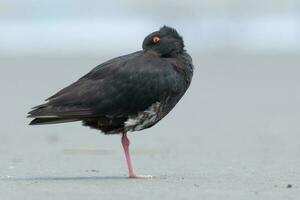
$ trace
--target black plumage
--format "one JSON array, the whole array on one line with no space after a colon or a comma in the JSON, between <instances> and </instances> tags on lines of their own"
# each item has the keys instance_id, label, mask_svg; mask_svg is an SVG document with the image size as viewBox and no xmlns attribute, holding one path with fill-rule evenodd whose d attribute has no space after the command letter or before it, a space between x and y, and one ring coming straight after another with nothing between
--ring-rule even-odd
<instances>
[{"instance_id":1,"label":"black plumage","mask_svg":"<svg viewBox=\"0 0 300 200\"><path fill-rule=\"evenodd\" d=\"M178 102L189 87L193 73L193 66L191 58L184 48L184 43L182 38L175 29L165 26L158 31L152 33L146 37L143 43L143 50L131 54L118 57L101 64L74 83L47 99L46 103L33 108L28 117L34 118L29 125L51 124L78 121L82 121L83 125L100 130L106 134L123 134L122 141L126 157L131 178L137 178L132 169L128 147L129 147L129 141L126 134L129 131L137 131L148 128L154 125L167 115Z\"/></svg>"},{"instance_id":2,"label":"black plumage","mask_svg":"<svg viewBox=\"0 0 300 200\"><path fill-rule=\"evenodd\" d=\"M127 55L115 58L99 65L87 74L74 83L47 99L48 102L36 107L29 113L29 117L36 118L29 124L33 125L40 124L47 124L78 121L82 121L84 125L99 129L106 134L119 133L129 130L133 131L135 127L126 127L126 120L136 118L156 103L160 104L155 114L155 119L139 129L148 128L152 126L165 116L176 104L184 94L188 87L192 78L193 68L191 58L184 49L183 41L180 35L173 29L165 26L158 31L153 33L146 37L143 43L143 50ZM152 39L155 35L160 38L159 43L155 44Z\"/></svg>"}]
</instances>

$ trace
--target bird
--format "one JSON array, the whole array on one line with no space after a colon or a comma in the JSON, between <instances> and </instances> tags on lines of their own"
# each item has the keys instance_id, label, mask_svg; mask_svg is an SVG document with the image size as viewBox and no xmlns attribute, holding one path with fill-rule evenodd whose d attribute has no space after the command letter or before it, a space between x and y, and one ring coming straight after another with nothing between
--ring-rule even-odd
<instances>
[{"instance_id":1,"label":"bird","mask_svg":"<svg viewBox=\"0 0 300 200\"><path fill-rule=\"evenodd\" d=\"M66 87L44 101L44 103L32 108L27 117L33 118L29 125L43 125L63 123L80 121L85 126L98 130L106 135L115 134L121 134L121 141L124 151L129 174L129 178L138 179L147 179L153 176L137 175L133 167L129 150L130 142L127 134L130 132L140 131L154 126L170 112L184 95L191 84L194 68L191 56L187 53L182 36L173 28L165 25L146 36L142 44L142 49L136 52L111 59L97 66L75 82Z\"/></svg>"}]
</instances>

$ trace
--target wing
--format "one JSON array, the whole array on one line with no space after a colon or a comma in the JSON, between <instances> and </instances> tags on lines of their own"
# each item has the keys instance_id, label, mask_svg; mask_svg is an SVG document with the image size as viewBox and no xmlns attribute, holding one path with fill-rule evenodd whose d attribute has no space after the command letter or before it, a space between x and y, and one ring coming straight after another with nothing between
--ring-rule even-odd
<instances>
[{"instance_id":1,"label":"wing","mask_svg":"<svg viewBox=\"0 0 300 200\"><path fill-rule=\"evenodd\" d=\"M182 83L181 76L174 70L174 66L163 60L152 55L147 55L142 52L132 54L114 59L103 64L97 67L76 82L67 87L48 99L47 103L36 107L29 113L29 117L38 118L54 118L53 122L75 119L79 120L87 118L99 117L104 116L113 118L118 117L124 117L134 115L146 109L162 99L175 94L181 89L180 84Z\"/></svg>"}]
</instances>

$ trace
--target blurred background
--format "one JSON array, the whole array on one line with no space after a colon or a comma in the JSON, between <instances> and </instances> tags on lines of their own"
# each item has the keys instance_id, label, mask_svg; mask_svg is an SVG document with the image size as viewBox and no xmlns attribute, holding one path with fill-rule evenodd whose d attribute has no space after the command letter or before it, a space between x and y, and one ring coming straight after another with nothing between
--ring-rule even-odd
<instances>
[{"instance_id":1,"label":"blurred background","mask_svg":"<svg viewBox=\"0 0 300 200\"><path fill-rule=\"evenodd\" d=\"M195 67L194 79L190 89L172 113L153 128L131 136L133 156L137 171L152 174L158 177L153 184L140 185L133 183L143 194L151 194L160 199L168 194L169 199L186 199L186 195L190 195L190 199L207 198L216 195L220 200L234 195L238 199L256 199L258 194L269 199L289 199L285 197L300 196L292 192L286 193L279 189L289 184L300 188L300 89L300 1L292 0L265 0L257 1L223 0L148 1L128 0L124 1L34 0L0 0L0 122L0 178L18 181L0 182L0 197L12 197L4 199L18 199L15 193L27 195L28 199L39 198L45 199L43 191L59 200L67 194L78 194L71 199L78 199L85 195L110 199L125 198L122 192L128 192L133 197L139 197L135 187L127 187L126 181L112 180L105 182L87 177L124 176L126 171L121 145L118 136L105 137L76 123L49 126L29 127L26 115L30 108L38 104L51 95L74 81L102 62L117 56L140 50L145 36L166 24L175 28L184 38L187 50L193 58ZM59 180L65 180L65 186L50 183ZM112 198L111 191L115 188L119 189Z\"/></svg>"},{"instance_id":2,"label":"blurred background","mask_svg":"<svg viewBox=\"0 0 300 200\"><path fill-rule=\"evenodd\" d=\"M300 28L299 19L300 2L293 0L279 1L262 0L258 2L250 1L229 0L219 1L212 0L196 1L192 0L182 1L160 1L156 0L139 2L135 0L119 1L93 1L65 0L61 1L55 0L38 1L34 0L23 1L15 0L0 0L0 47L1 57L40 56L83 56L97 56L114 52L118 53L115 49L126 52L140 48L140 44L146 34L165 24L176 27L181 34L185 36L187 47L194 52L238 52L274 54L294 54L300 50Z\"/></svg>"}]
</instances>

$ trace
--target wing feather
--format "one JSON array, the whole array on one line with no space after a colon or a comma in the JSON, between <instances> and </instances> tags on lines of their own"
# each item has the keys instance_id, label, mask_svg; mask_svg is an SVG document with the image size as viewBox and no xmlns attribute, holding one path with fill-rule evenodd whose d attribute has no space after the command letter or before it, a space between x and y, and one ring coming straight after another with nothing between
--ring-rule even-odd
<instances>
[{"instance_id":1,"label":"wing feather","mask_svg":"<svg viewBox=\"0 0 300 200\"><path fill-rule=\"evenodd\" d=\"M91 117L98 117L102 116L117 117L131 116L147 109L148 107L166 97L176 93L181 82L177 80L181 77L175 72L174 68L171 64L153 56L152 57L145 55L141 51L127 56L120 57L107 62L97 67L76 82L65 88L49 98L47 103L36 107L29 113L29 117L34 118L76 119L85 119Z\"/></svg>"}]
</instances>

